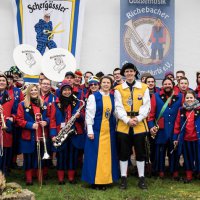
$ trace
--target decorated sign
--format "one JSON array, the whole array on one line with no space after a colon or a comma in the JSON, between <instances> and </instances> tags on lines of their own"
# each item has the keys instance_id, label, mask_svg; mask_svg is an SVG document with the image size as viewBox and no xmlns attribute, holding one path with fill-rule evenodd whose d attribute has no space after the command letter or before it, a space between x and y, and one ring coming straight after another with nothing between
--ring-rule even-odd
<instances>
[{"instance_id":1,"label":"decorated sign","mask_svg":"<svg viewBox=\"0 0 200 200\"><path fill-rule=\"evenodd\" d=\"M127 62L134 63L138 68L141 74L145 72L149 72L157 79L162 79L166 71L174 71L174 0L145 1L141 0L121 0L121 38L120 59L121 65Z\"/></svg>"},{"instance_id":2,"label":"decorated sign","mask_svg":"<svg viewBox=\"0 0 200 200\"><path fill-rule=\"evenodd\" d=\"M15 12L16 20L16 25L18 32L18 37L17 39L18 43L30 44L38 49L42 55L49 49L56 48L63 48L67 49L75 55L76 55L77 38L79 38L82 31L79 24L83 23L83 19L78 17L82 11L83 12L82 8L83 0L82 0L80 4L80 0L13 0L13 7Z\"/></svg>"}]
</instances>

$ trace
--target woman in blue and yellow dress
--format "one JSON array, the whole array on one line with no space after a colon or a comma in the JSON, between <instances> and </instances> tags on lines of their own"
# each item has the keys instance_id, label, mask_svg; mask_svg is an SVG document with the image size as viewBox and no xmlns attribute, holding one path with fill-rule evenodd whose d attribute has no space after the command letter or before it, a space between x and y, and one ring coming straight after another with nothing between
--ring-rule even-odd
<instances>
[{"instance_id":1,"label":"woman in blue and yellow dress","mask_svg":"<svg viewBox=\"0 0 200 200\"><path fill-rule=\"evenodd\" d=\"M104 76L100 81L100 90L90 95L87 102L86 113L87 135L84 152L84 161L82 173L82 180L90 184L95 188L102 189L106 189L106 185L114 182L118 180L118 171L119 173L117 154L116 146L116 142L115 125L116 123L114 115L114 96L110 92L112 81L110 77Z\"/></svg>"}]
</instances>

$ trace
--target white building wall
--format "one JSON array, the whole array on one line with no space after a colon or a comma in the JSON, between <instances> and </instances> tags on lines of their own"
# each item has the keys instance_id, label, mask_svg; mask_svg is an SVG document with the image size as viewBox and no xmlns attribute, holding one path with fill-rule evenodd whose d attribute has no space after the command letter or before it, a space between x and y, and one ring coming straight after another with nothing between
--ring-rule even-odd
<instances>
[{"instance_id":1,"label":"white building wall","mask_svg":"<svg viewBox=\"0 0 200 200\"><path fill-rule=\"evenodd\" d=\"M82 42L80 56L80 61L79 68L84 72L88 70L96 72L101 71L105 73L111 73L114 68L119 66L120 54L120 32L120 0L86 0ZM199 21L200 17L200 0L175 0L175 67L175 71L180 70L186 71L186 74L190 81L190 86L195 88L195 75L196 71L200 70L199 57L200 59L200 25ZM1 26L0 33L0 70L4 71L14 64L12 56L14 45L14 19L11 1L9 0L0 0L0 22Z\"/></svg>"}]
</instances>

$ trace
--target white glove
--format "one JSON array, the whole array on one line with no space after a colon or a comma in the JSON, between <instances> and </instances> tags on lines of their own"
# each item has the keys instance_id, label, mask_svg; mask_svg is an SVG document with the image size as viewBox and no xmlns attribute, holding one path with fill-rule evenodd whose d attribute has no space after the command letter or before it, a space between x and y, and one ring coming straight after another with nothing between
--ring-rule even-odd
<instances>
[{"instance_id":1,"label":"white glove","mask_svg":"<svg viewBox=\"0 0 200 200\"><path fill-rule=\"evenodd\" d=\"M44 34L48 34L48 30L45 30L44 28L43 32Z\"/></svg>"}]
</instances>

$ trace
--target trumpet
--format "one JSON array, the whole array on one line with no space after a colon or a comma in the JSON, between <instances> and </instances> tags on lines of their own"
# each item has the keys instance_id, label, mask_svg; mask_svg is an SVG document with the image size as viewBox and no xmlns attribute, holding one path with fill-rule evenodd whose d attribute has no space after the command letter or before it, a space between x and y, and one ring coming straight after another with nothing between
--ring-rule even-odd
<instances>
[{"instance_id":1,"label":"trumpet","mask_svg":"<svg viewBox=\"0 0 200 200\"><path fill-rule=\"evenodd\" d=\"M0 118L1 122L1 127L0 142L0 155L2 158L3 154L3 130L6 130L7 128L4 118L3 112L3 108L1 104L0 107L1 111L0 116L1 120Z\"/></svg>"},{"instance_id":2,"label":"trumpet","mask_svg":"<svg viewBox=\"0 0 200 200\"><path fill-rule=\"evenodd\" d=\"M2 111L0 115L1 121L1 128L2 130L6 130L7 128L4 118L3 112L3 108L1 104L0 106L0 109L2 109Z\"/></svg>"},{"instance_id":3,"label":"trumpet","mask_svg":"<svg viewBox=\"0 0 200 200\"><path fill-rule=\"evenodd\" d=\"M42 127L42 137L37 137L38 142L40 142L40 138L41 139L43 140L44 150L44 154L42 159L50 159L50 157L47 151L46 140L45 136L44 127ZM40 113L36 113L35 116L35 121L37 122L42 121L42 114Z\"/></svg>"}]
</instances>

